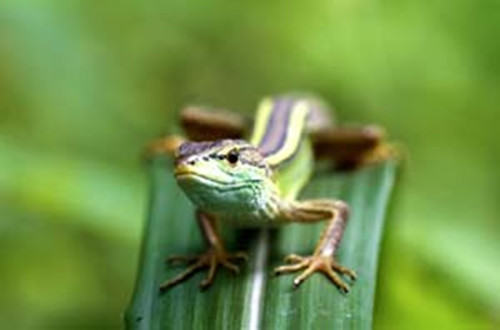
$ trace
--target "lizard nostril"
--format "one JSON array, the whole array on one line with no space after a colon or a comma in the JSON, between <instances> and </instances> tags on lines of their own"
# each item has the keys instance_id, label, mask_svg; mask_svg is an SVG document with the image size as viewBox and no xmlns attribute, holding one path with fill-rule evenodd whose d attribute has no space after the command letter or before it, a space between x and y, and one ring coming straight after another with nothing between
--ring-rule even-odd
<instances>
[{"instance_id":1,"label":"lizard nostril","mask_svg":"<svg viewBox=\"0 0 500 330\"><path fill-rule=\"evenodd\" d=\"M191 165L195 165L196 162L193 160L191 161L189 161L188 164Z\"/></svg>"}]
</instances>

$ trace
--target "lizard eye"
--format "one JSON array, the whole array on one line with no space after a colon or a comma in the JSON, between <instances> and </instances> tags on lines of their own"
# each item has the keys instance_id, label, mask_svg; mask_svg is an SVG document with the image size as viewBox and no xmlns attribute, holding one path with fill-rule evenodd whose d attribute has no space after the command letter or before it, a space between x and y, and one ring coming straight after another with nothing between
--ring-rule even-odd
<instances>
[{"instance_id":1,"label":"lizard eye","mask_svg":"<svg viewBox=\"0 0 500 330\"><path fill-rule=\"evenodd\" d=\"M238 162L239 156L239 152L236 150L231 150L227 155L227 159L230 164L236 164Z\"/></svg>"}]
</instances>

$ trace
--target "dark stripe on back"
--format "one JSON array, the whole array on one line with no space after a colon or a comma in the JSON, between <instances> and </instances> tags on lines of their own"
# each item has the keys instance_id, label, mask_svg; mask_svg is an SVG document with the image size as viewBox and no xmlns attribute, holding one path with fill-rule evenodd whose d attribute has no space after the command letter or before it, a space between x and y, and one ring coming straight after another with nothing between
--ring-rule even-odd
<instances>
[{"instance_id":1,"label":"dark stripe on back","mask_svg":"<svg viewBox=\"0 0 500 330\"><path fill-rule=\"evenodd\" d=\"M268 156L278 151L283 145L286 140L291 111L295 103L293 99L287 98L279 98L274 101L271 117L266 127L266 130L263 138L258 147L261 153L264 157Z\"/></svg>"}]
</instances>

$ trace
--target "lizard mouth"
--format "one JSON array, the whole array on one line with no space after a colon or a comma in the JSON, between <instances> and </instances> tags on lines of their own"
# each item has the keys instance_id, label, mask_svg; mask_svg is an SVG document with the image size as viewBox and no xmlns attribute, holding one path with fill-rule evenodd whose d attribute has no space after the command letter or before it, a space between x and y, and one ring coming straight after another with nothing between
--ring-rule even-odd
<instances>
[{"instance_id":1,"label":"lizard mouth","mask_svg":"<svg viewBox=\"0 0 500 330\"><path fill-rule=\"evenodd\" d=\"M248 182L257 182L260 180L248 180L244 182L230 182L219 180L215 178L202 174L191 171L183 170L175 170L174 174L176 178L179 182L186 181L197 181L203 184L207 185L216 186L220 187L213 187L216 189L222 189L221 185L226 189L229 187L233 189L240 189L245 188Z\"/></svg>"},{"instance_id":2,"label":"lizard mouth","mask_svg":"<svg viewBox=\"0 0 500 330\"><path fill-rule=\"evenodd\" d=\"M228 185L229 183L215 179L215 178L191 171L183 170L175 170L174 174L177 180L181 181L186 180L194 180L206 182L207 181L218 184L219 185Z\"/></svg>"}]
</instances>

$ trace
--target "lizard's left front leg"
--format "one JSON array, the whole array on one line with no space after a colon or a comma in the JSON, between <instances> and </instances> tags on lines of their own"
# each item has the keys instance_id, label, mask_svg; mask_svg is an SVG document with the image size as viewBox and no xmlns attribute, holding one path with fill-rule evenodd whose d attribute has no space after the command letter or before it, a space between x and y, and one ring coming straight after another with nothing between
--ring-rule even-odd
<instances>
[{"instance_id":1,"label":"lizard's left front leg","mask_svg":"<svg viewBox=\"0 0 500 330\"><path fill-rule=\"evenodd\" d=\"M282 213L288 221L305 222L313 222L328 219L329 222L322 235L312 256L303 257L293 254L286 257L285 261L292 264L275 268L275 274L280 274L305 269L302 274L295 278L293 283L296 288L298 286L314 272L321 272L326 276L341 290L346 293L349 291L349 287L341 278L338 274L343 274L354 280L356 279L356 273L349 269L338 264L334 258L334 254L341 240L348 217L349 210L347 205L344 201L321 200L308 200L310 201L293 202L286 206Z\"/></svg>"}]
</instances>

